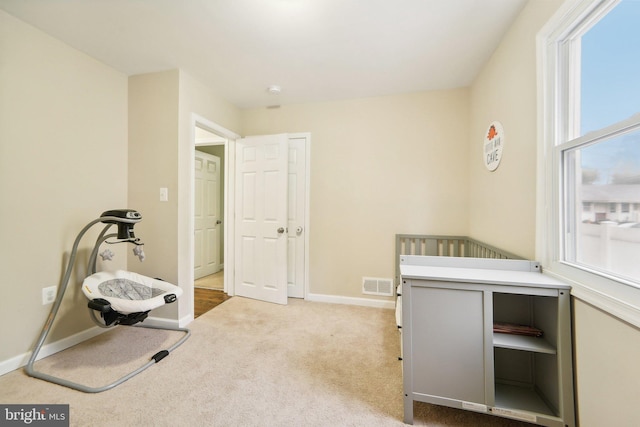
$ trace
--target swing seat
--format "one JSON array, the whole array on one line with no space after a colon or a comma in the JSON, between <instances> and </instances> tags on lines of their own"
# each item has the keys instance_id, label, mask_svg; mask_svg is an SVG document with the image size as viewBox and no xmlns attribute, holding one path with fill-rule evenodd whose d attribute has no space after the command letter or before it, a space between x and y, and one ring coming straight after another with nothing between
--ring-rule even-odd
<instances>
[{"instance_id":1,"label":"swing seat","mask_svg":"<svg viewBox=\"0 0 640 427\"><path fill-rule=\"evenodd\" d=\"M89 307L102 313L103 317L108 313L115 312L120 315L115 317L143 320L148 312L165 304L173 302L182 295L182 288L156 278L152 278L133 272L119 270L114 272L103 271L95 273L85 278L82 287L83 292L90 301ZM132 324L122 320L120 324Z\"/></svg>"}]
</instances>

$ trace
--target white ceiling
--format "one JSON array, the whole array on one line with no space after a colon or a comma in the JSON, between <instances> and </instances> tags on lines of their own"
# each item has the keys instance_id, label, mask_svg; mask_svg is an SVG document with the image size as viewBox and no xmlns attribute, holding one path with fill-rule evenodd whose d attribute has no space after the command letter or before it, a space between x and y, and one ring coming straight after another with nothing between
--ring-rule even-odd
<instances>
[{"instance_id":1,"label":"white ceiling","mask_svg":"<svg viewBox=\"0 0 640 427\"><path fill-rule=\"evenodd\" d=\"M129 75L179 68L215 89L222 97L241 108L355 98L467 86L472 82L526 2L520 0L0 0L0 8L120 71ZM267 94L267 87L274 84L283 87L280 95Z\"/></svg>"}]
</instances>

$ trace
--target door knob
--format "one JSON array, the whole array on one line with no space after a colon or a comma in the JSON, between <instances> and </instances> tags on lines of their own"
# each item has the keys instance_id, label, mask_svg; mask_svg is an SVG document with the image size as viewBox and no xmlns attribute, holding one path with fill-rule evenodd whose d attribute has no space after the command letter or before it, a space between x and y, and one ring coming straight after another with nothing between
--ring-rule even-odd
<instances>
[{"instance_id":1,"label":"door knob","mask_svg":"<svg viewBox=\"0 0 640 427\"><path fill-rule=\"evenodd\" d=\"M217 220L216 223L216 225L218 225L222 223L222 221L221 220Z\"/></svg>"},{"instance_id":2,"label":"door knob","mask_svg":"<svg viewBox=\"0 0 640 427\"><path fill-rule=\"evenodd\" d=\"M299 226L296 228L296 232L299 234L301 234L303 230L303 227Z\"/></svg>"},{"instance_id":3,"label":"door knob","mask_svg":"<svg viewBox=\"0 0 640 427\"><path fill-rule=\"evenodd\" d=\"M277 230L277 231L279 234L283 234L285 230L283 227L279 227Z\"/></svg>"}]
</instances>

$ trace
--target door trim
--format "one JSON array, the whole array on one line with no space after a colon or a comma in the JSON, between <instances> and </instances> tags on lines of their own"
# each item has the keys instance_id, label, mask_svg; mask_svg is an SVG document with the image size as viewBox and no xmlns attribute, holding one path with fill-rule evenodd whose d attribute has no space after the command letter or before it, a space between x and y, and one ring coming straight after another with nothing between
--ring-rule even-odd
<instances>
[{"instance_id":1,"label":"door trim","mask_svg":"<svg viewBox=\"0 0 640 427\"><path fill-rule=\"evenodd\" d=\"M180 165L184 165L181 183L179 190L182 195L179 202L178 230L187 230L186 235L179 233L178 240L185 242L181 247L185 249L178 253L178 285L182 287L185 292L180 305L178 315L180 327L184 327L194 319L194 303L193 299L194 289L194 209L195 149L196 145L211 145L207 141L202 144L196 142L195 128L199 127L226 139L225 146L225 158L224 215L223 232L226 237L233 236L234 224L234 202L233 193L228 190L235 185L234 175L235 171L235 140L241 137L237 134L195 113L191 113L190 120L188 155ZM225 263L234 263L234 253L233 238L224 238L224 249ZM232 285L234 278L232 269L224 274L224 289L230 296L234 295Z\"/></svg>"},{"instance_id":2,"label":"door trim","mask_svg":"<svg viewBox=\"0 0 640 427\"><path fill-rule=\"evenodd\" d=\"M235 261L234 253L235 249L234 243L235 241L234 233L235 227L235 201L233 188L235 187L235 143L241 136L192 112L191 141L192 143L191 152L195 154L195 145L210 145L210 143L196 141L195 136L195 126L199 127L228 140L223 144L225 147L224 159L225 163L225 169L224 178L225 182L224 189L224 216L225 220L223 224L224 242L224 254L225 264L230 265ZM229 269L232 271L225 271L224 280L224 291L230 296L235 295L233 284L235 279L233 269ZM189 207L191 215L191 221L193 221L194 181L193 164L190 173L190 180L191 186ZM193 244L190 245L190 262L191 270L193 270L194 258ZM194 224L190 223L191 239L193 235ZM191 161L194 162L193 155ZM192 279L189 283L193 283Z\"/></svg>"},{"instance_id":3,"label":"door trim","mask_svg":"<svg viewBox=\"0 0 640 427\"><path fill-rule=\"evenodd\" d=\"M305 191L305 198L304 203L305 207L304 226L304 272L303 299L307 300L310 294L309 285L309 268L310 230L310 179L311 157L311 136L310 132L305 132L301 133L293 133L287 134L289 140L293 139L304 138L306 146L305 153L305 175L304 179Z\"/></svg>"}]
</instances>

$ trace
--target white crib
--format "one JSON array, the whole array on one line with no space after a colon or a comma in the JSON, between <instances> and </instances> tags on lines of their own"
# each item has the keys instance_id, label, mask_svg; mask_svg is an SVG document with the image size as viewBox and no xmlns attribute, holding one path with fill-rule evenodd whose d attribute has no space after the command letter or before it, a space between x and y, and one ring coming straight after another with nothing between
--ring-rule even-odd
<instances>
[{"instance_id":1,"label":"white crib","mask_svg":"<svg viewBox=\"0 0 640 427\"><path fill-rule=\"evenodd\" d=\"M403 255L446 256L455 257L489 258L498 259L525 259L516 255L479 241L465 236L428 235L408 234L396 234L395 239L395 282L397 299L396 300L396 321L402 343L402 288L400 278L400 260ZM401 354L398 360L402 360L402 344L401 347Z\"/></svg>"}]
</instances>

